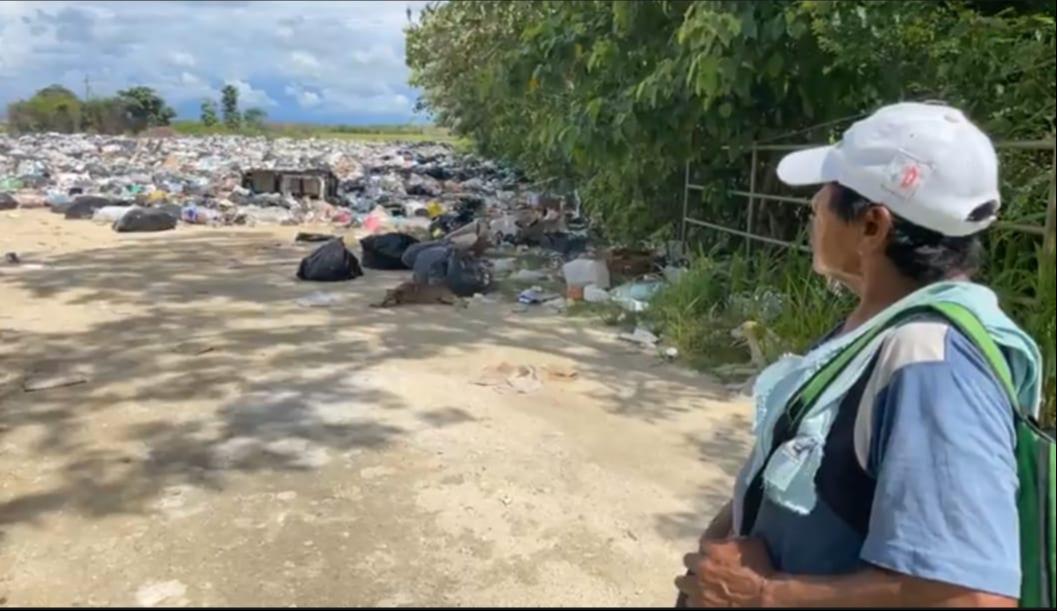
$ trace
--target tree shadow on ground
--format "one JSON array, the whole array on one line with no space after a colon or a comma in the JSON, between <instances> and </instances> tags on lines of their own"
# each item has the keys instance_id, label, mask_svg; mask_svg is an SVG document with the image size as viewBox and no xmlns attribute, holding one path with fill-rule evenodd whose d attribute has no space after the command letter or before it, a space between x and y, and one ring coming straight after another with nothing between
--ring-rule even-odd
<instances>
[{"instance_id":1,"label":"tree shadow on ground","mask_svg":"<svg viewBox=\"0 0 1057 611\"><path fill-rule=\"evenodd\" d=\"M715 515L732 497L733 490L731 482L740 471L752 447L751 441L744 433L752 427L747 416L735 416L704 434L698 433L686 435L686 443L698 451L701 462L719 467L723 475L703 485L693 500L694 510L657 515L656 526L658 533L670 540L682 540L699 537Z\"/></svg>"},{"instance_id":2,"label":"tree shadow on ground","mask_svg":"<svg viewBox=\"0 0 1057 611\"><path fill-rule=\"evenodd\" d=\"M31 452L63 462L63 470L48 477L52 487L0 502L0 526L34 522L52 511L73 510L93 517L143 512L165 487L186 483L221 490L228 474L267 471L309 471L319 467L320 451L381 450L414 432L385 423L380 413L408 408L400 396L363 372L379 364L510 347L575 360L581 377L601 382L590 395L614 415L654 423L677 417L704 401L725 399L723 392L696 373L667 367L642 369L643 360L574 322L556 325L537 316L517 316L502 308L464 310L438 307L377 310L366 306L406 276L373 272L355 282L326 285L300 283L292 277L299 261L312 247L234 231L215 231L127 237L120 245L52 257L42 269L0 277L0 290L24 291L41 303L54 300L100 313L99 320L73 333L1 329L0 368L15 374L0 386L0 452L15 435ZM20 382L37 371L76 368L88 381L82 385L36 393L23 392ZM81 433L95 421L118 410L121 416L120 443L94 444ZM425 426L452 427L473 418L453 405L417 417ZM342 301L325 309L305 308L297 300L317 291L335 293ZM222 406L210 414L183 414L173 407L192 400L208 400ZM708 453L736 450L716 442ZM146 383L130 384L131 375L147 376Z\"/></svg>"}]
</instances>

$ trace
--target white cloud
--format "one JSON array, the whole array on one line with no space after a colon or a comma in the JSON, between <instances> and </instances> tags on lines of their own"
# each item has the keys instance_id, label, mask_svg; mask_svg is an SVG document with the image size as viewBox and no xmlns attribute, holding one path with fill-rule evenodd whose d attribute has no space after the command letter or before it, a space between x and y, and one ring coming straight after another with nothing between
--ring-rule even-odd
<instances>
[{"instance_id":1,"label":"white cloud","mask_svg":"<svg viewBox=\"0 0 1057 611\"><path fill-rule=\"evenodd\" d=\"M290 61L295 69L303 70L314 73L318 71L321 65L318 59L312 54L306 51L299 50L290 53Z\"/></svg>"},{"instance_id":2,"label":"white cloud","mask_svg":"<svg viewBox=\"0 0 1057 611\"><path fill-rule=\"evenodd\" d=\"M175 51L169 54L169 61L173 66L180 67L194 67L196 64L196 60L191 54L179 51Z\"/></svg>"},{"instance_id":3,"label":"white cloud","mask_svg":"<svg viewBox=\"0 0 1057 611\"><path fill-rule=\"evenodd\" d=\"M319 106L322 100L321 96L317 93L312 91L307 91L296 85L289 85L283 90L287 95L294 98L300 107L306 109L310 109Z\"/></svg>"},{"instance_id":4,"label":"white cloud","mask_svg":"<svg viewBox=\"0 0 1057 611\"><path fill-rule=\"evenodd\" d=\"M265 92L255 88L249 83L245 81L233 81L229 83L234 86L238 91L240 105L244 107L273 107L279 105Z\"/></svg>"},{"instance_id":5,"label":"white cloud","mask_svg":"<svg viewBox=\"0 0 1057 611\"><path fill-rule=\"evenodd\" d=\"M138 83L157 88L174 106L196 104L204 97L216 97L225 82L237 85L244 107L261 106L275 114L287 109L325 116L363 114L410 117L413 94L407 86L403 34L408 6L418 11L426 1L296 2L279 1L261 2L122 2L103 0L17 2L0 0L0 106L56 81L80 92L86 75L91 79L93 92L103 95Z\"/></svg>"}]
</instances>

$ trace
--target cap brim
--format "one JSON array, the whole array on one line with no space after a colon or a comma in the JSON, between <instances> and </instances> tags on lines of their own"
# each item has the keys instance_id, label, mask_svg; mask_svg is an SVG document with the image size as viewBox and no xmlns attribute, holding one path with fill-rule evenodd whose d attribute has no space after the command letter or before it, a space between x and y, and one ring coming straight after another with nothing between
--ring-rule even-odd
<instances>
[{"instance_id":1,"label":"cap brim","mask_svg":"<svg viewBox=\"0 0 1057 611\"><path fill-rule=\"evenodd\" d=\"M818 185L834 181L838 177L829 175L826 162L835 146L827 146L794 152L783 158L779 164L777 171L779 179L784 183L790 186L809 186Z\"/></svg>"}]
</instances>

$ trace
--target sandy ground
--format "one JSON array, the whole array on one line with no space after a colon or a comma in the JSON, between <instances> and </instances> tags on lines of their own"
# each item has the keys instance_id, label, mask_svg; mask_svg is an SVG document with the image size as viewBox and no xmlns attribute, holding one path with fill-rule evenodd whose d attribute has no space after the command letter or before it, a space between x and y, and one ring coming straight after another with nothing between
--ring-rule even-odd
<instances>
[{"instance_id":1,"label":"sandy ground","mask_svg":"<svg viewBox=\"0 0 1057 611\"><path fill-rule=\"evenodd\" d=\"M0 265L0 605L283 606L571 606L670 606L674 599L672 580L710 514L725 500L734 473L747 451L749 410L698 374L665 365L613 340L611 330L543 313L513 314L509 305L479 305L467 310L437 307L376 310L366 306L404 276L378 273L338 286L305 285L292 278L298 261L311 247L292 244L297 228L191 229L152 235L119 235L86 221L67 221L43 211L0 212L0 252L18 251L27 263L17 268ZM519 365L576 367L577 381L549 381L536 393L518 396L471 384L483 367L502 362ZM31 393L22 390L25 380L55 372L84 375L85 384ZM342 301L324 308L303 308L296 300L319 290L340 294Z\"/></svg>"}]
</instances>

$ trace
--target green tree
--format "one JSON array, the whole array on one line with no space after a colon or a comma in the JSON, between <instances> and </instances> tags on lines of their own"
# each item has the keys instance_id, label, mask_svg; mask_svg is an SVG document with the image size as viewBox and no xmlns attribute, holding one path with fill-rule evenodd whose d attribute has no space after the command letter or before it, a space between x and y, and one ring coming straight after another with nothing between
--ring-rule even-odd
<instances>
[{"instance_id":1,"label":"green tree","mask_svg":"<svg viewBox=\"0 0 1057 611\"><path fill-rule=\"evenodd\" d=\"M63 133L73 133L81 130L81 102L72 91L59 85L53 85L40 90L29 99L10 104L8 108L8 120L11 130L15 132L38 132L49 131Z\"/></svg>"},{"instance_id":2,"label":"green tree","mask_svg":"<svg viewBox=\"0 0 1057 611\"><path fill-rule=\"evenodd\" d=\"M268 116L267 112L259 108L250 108L245 111L243 115L243 121L246 126L258 129L263 128L267 120Z\"/></svg>"},{"instance_id":3,"label":"green tree","mask_svg":"<svg viewBox=\"0 0 1057 611\"><path fill-rule=\"evenodd\" d=\"M207 99L202 102L201 106L200 117L201 123L207 127L211 127L216 126L219 122L217 107L215 100Z\"/></svg>"},{"instance_id":4,"label":"green tree","mask_svg":"<svg viewBox=\"0 0 1057 611\"><path fill-rule=\"evenodd\" d=\"M135 131L136 121L131 113L127 99L120 97L104 97L87 100L82 106L82 126L85 131L103 134L121 134Z\"/></svg>"},{"instance_id":5,"label":"green tree","mask_svg":"<svg viewBox=\"0 0 1057 611\"><path fill-rule=\"evenodd\" d=\"M177 113L151 88L143 86L138 86L117 92L117 97L125 101L129 113L132 118L135 131L140 131L151 127L168 126Z\"/></svg>"},{"instance_id":6,"label":"green tree","mask_svg":"<svg viewBox=\"0 0 1057 611\"><path fill-rule=\"evenodd\" d=\"M236 129L242 124L242 118L239 111L239 94L237 88L229 84L222 89L222 97L221 104L225 123L229 128Z\"/></svg>"}]
</instances>

